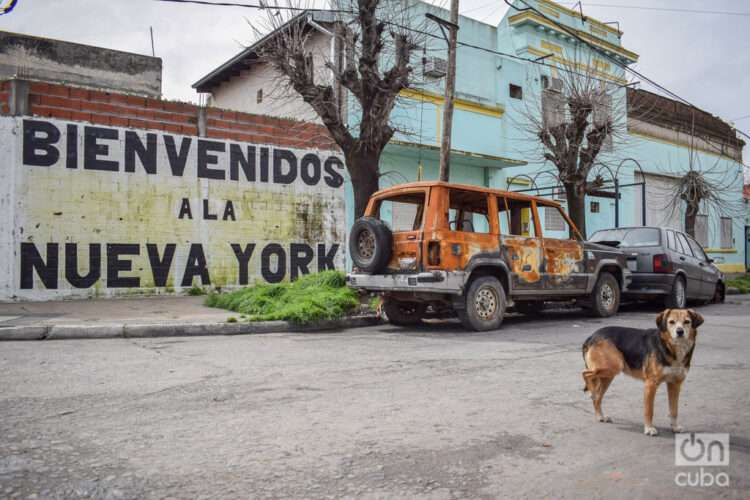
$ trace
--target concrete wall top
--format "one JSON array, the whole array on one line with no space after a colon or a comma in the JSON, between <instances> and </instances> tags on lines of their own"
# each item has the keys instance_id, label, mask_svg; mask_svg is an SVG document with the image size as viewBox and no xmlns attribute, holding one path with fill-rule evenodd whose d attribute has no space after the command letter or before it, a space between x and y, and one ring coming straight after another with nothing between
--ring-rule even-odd
<instances>
[{"instance_id":1,"label":"concrete wall top","mask_svg":"<svg viewBox=\"0 0 750 500\"><path fill-rule=\"evenodd\" d=\"M99 89L107 89L144 96L160 96L162 79L162 58L153 57L103 48L9 32L0 31L0 78L20 78L50 82L66 82L73 85Z\"/></svg>"}]
</instances>

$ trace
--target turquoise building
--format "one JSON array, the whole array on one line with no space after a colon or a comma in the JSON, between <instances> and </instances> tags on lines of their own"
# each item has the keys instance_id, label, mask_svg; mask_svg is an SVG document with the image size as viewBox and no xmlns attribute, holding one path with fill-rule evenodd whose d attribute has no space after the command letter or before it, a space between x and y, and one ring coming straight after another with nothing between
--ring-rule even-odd
<instances>
[{"instance_id":1,"label":"turquoise building","mask_svg":"<svg viewBox=\"0 0 750 500\"><path fill-rule=\"evenodd\" d=\"M461 16L459 22L450 180L460 183L527 192L553 198L565 204L555 166L543 159L541 143L529 129L529 124L559 119L565 112L564 100L570 76L588 79L588 84L603 88L601 104L593 113L611 112L616 122L588 178L601 177L603 184L586 199L586 233L615 226L663 225L684 229L685 204L674 200L679 179L693 169L720 187L725 210L721 212L704 203L696 222L696 238L711 258L721 257L724 272L745 271L747 230L750 225L750 212L743 202L742 151L744 144L729 125L708 113L636 87L639 76L631 76L627 69L640 57L621 45L621 30L548 0L516 0L497 27ZM418 0L410 0L411 23L425 34L422 48L414 52L414 85L402 92L391 117L400 130L380 156L381 188L412 181L438 179L439 154L447 44L435 22L425 28L425 13L448 20L449 12ZM272 99L274 71L258 54L264 43L276 36L271 33L192 85L200 92L210 93L208 105L312 121L319 118L297 95ZM336 16L326 10L300 13L293 21L305 23L316 68L325 68L325 61L342 52L333 33ZM348 227L354 222L353 191L347 182ZM351 130L356 130L357 112L350 106L348 116ZM554 221L541 221L546 233L556 236Z\"/></svg>"},{"instance_id":2,"label":"turquoise building","mask_svg":"<svg viewBox=\"0 0 750 500\"><path fill-rule=\"evenodd\" d=\"M702 172L732 197L724 214L706 207L696 222L696 238L711 258L722 257L724 272L745 272L745 220L742 202L742 142L727 124L707 113L647 91L631 88L625 68L638 60L638 55L621 46L622 31L547 0L516 1L497 27L464 17L459 18L455 102L451 148L450 181L510 190L525 191L556 199L565 205L555 166L541 158L539 141L526 130L529 119L550 112L549 96L564 95L571 70L608 90L612 98L606 105L615 109L616 129L599 155L588 179L600 174L605 184L586 200L586 223L588 235L599 229L637 225L666 225L684 230L684 203L671 203L678 179L691 169ZM414 75L419 82L402 94L392 117L409 133L398 133L381 157L381 188L415 180L438 180L440 134L443 109L444 78L440 78L440 59L446 57L447 45L442 36L428 37L420 74ZM414 8L416 20L428 12L448 20L448 12L420 2ZM347 200L354 202L350 189Z\"/></svg>"}]
</instances>

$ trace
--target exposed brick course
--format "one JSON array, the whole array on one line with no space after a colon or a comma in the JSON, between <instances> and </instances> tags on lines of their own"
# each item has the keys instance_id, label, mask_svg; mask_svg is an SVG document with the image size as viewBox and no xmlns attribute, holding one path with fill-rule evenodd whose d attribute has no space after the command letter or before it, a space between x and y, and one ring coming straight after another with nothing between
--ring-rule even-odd
<instances>
[{"instance_id":1,"label":"exposed brick course","mask_svg":"<svg viewBox=\"0 0 750 500\"><path fill-rule=\"evenodd\" d=\"M41 82L29 82L29 107L32 115L65 119L105 125L160 130L181 134L198 136L199 131L197 126L200 108L194 104L99 91ZM339 150L323 125L216 108L206 108L206 137L291 147ZM0 114L9 114L10 81L1 81L0 86Z\"/></svg>"}]
</instances>

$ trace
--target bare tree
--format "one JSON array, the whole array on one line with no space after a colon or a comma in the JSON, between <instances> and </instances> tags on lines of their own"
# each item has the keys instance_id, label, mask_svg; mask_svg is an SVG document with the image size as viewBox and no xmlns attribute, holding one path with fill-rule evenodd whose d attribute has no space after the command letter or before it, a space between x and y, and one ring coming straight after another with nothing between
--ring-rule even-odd
<instances>
[{"instance_id":1,"label":"bare tree","mask_svg":"<svg viewBox=\"0 0 750 500\"><path fill-rule=\"evenodd\" d=\"M530 160L552 163L556 169L558 178L565 190L569 216L582 235L586 237L585 206L585 196L602 186L604 179L593 169L596 164L607 164L608 152L624 133L626 116L625 91L621 85L605 77L598 67L603 63L585 49L578 49L553 62L552 76L536 75L542 83L541 94L524 97L524 102L517 111L521 118L515 124L527 134L526 144L531 146L522 151ZM536 82L534 78L529 78L529 86Z\"/></svg>"},{"instance_id":2,"label":"bare tree","mask_svg":"<svg viewBox=\"0 0 750 500\"><path fill-rule=\"evenodd\" d=\"M672 214L684 212L684 231L696 239L696 223L698 215L714 215L718 217L733 217L740 216L742 211L741 198L741 173L738 168L729 168L718 159L710 166L704 167L700 164L695 149L691 148L686 171L678 166L681 173L673 187L667 194L665 211ZM660 168L661 172L667 175L674 175L675 170Z\"/></svg>"},{"instance_id":3,"label":"bare tree","mask_svg":"<svg viewBox=\"0 0 750 500\"><path fill-rule=\"evenodd\" d=\"M343 152L353 186L356 218L363 214L370 196L378 187L380 155L397 130L390 118L398 93L410 85L412 72L410 60L419 42L415 37L418 32L409 28L409 3L396 0L340 0L333 2L335 17L331 31L335 41L332 57L326 57L324 63L311 52L310 42L314 27L309 22L309 12L303 12L290 18L282 15L283 10L270 8L266 27L272 33L259 48L260 55L280 73L288 87L313 108ZM350 108L360 118L357 124L350 123ZM300 6L300 2L290 1L286 4ZM348 95L354 97L354 102L347 102Z\"/></svg>"},{"instance_id":4,"label":"bare tree","mask_svg":"<svg viewBox=\"0 0 750 500\"><path fill-rule=\"evenodd\" d=\"M724 161L718 158L704 166L698 153L698 145L712 153L731 156L733 151L741 151L743 144L727 124L705 112L684 104L645 91L628 89L628 107L640 111L631 113L636 119L669 128L679 137L690 138L683 144L689 147L687 161L679 164L659 165L659 173L674 180L673 187L666 189L664 205L657 207L670 217L684 213L684 231L695 238L698 215L713 215L719 217L740 217L742 210L741 196L742 174L738 161L731 167L732 160Z\"/></svg>"}]
</instances>

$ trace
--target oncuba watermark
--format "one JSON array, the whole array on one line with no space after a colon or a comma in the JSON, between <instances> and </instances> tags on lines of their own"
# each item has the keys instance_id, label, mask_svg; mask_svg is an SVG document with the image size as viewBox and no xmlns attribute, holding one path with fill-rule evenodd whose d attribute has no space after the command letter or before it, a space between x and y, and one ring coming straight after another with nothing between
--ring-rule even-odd
<instances>
[{"instance_id":1,"label":"oncuba watermark","mask_svg":"<svg viewBox=\"0 0 750 500\"><path fill-rule=\"evenodd\" d=\"M722 471L715 472L715 469L706 469L706 467L729 466L729 434L723 433L689 433L689 434L675 434L675 465L679 467L691 466L700 468L678 472L675 477L675 483L679 486L699 486L704 487L717 486L721 487L729 486L729 477L727 473Z\"/></svg>"}]
</instances>

